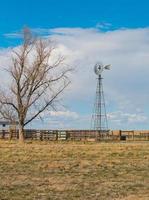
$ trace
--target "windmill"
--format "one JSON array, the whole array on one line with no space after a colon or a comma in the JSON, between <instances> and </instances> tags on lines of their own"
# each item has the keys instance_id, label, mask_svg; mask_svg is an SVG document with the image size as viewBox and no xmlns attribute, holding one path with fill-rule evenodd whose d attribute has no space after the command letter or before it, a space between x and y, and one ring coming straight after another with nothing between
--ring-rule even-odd
<instances>
[{"instance_id":1,"label":"windmill","mask_svg":"<svg viewBox=\"0 0 149 200\"><path fill-rule=\"evenodd\" d=\"M94 110L92 116L91 125L93 130L98 131L99 135L103 134L108 132L108 122L107 118L105 102L104 95L103 87L102 82L102 74L104 70L110 70L110 64L108 65L102 65L104 64L97 62L94 67L94 71L97 76L97 81L96 96L94 106Z\"/></svg>"}]
</instances>

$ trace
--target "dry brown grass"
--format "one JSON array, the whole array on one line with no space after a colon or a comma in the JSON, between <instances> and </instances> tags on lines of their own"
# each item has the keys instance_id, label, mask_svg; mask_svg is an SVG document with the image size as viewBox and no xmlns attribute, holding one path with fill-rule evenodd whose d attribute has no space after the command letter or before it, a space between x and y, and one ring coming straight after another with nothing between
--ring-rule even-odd
<instances>
[{"instance_id":1,"label":"dry brown grass","mask_svg":"<svg viewBox=\"0 0 149 200\"><path fill-rule=\"evenodd\" d=\"M0 200L30 200L34 199L39 200L106 200L149 200L149 142L121 143L96 143L64 142L53 142L45 143L47 142L37 143L39 142L28 143L21 146L15 142L10 142L0 140Z\"/></svg>"}]
</instances>

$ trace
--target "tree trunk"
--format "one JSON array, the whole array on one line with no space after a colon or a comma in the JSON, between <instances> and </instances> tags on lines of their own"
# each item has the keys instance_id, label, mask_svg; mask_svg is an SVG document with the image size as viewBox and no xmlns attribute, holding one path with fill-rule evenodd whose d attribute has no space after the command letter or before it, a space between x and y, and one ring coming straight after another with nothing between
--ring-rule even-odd
<instances>
[{"instance_id":1,"label":"tree trunk","mask_svg":"<svg viewBox=\"0 0 149 200\"><path fill-rule=\"evenodd\" d=\"M19 125L19 142L24 143L24 138L25 140L24 135L24 126L23 125Z\"/></svg>"}]
</instances>

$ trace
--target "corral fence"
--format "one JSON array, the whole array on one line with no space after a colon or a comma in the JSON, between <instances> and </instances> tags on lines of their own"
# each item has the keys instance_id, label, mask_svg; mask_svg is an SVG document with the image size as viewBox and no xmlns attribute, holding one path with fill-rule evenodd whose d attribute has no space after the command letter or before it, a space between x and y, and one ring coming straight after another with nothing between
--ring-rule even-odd
<instances>
[{"instance_id":1,"label":"corral fence","mask_svg":"<svg viewBox=\"0 0 149 200\"><path fill-rule=\"evenodd\" d=\"M40 130L26 129L25 132L25 137L26 139L35 140L39 140L44 141L42 140L55 141L59 141L57 140L66 141L110 141L127 140L134 141L132 140L139 141L149 141L149 131L136 131L132 130L126 131L128 130L107 131L103 131L101 132L93 130ZM0 130L0 139L18 139L19 137L18 130Z\"/></svg>"}]
</instances>

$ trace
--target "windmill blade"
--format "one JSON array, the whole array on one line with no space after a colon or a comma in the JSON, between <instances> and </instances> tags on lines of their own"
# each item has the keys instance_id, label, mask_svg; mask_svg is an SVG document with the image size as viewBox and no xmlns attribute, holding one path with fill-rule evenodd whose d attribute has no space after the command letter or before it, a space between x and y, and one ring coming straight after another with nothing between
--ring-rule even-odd
<instances>
[{"instance_id":1,"label":"windmill blade","mask_svg":"<svg viewBox=\"0 0 149 200\"><path fill-rule=\"evenodd\" d=\"M95 64L94 69L95 74L99 75L99 73L100 75L103 70L103 66L104 67L102 63L100 62L99 62Z\"/></svg>"},{"instance_id":2,"label":"windmill blade","mask_svg":"<svg viewBox=\"0 0 149 200\"><path fill-rule=\"evenodd\" d=\"M105 65L104 67L106 70L110 70L111 66L111 64L107 64L109 65Z\"/></svg>"}]
</instances>

